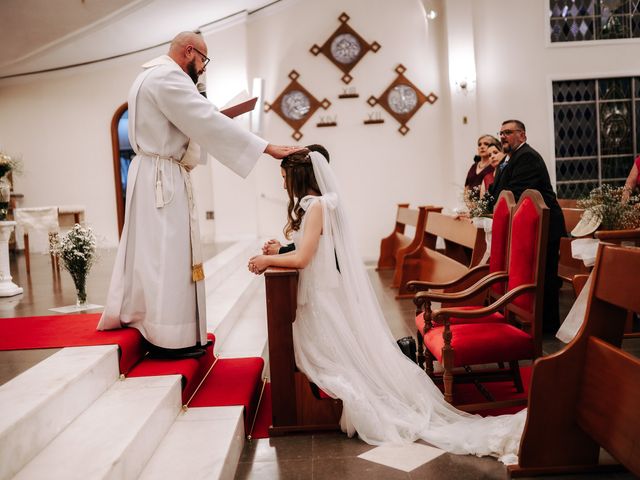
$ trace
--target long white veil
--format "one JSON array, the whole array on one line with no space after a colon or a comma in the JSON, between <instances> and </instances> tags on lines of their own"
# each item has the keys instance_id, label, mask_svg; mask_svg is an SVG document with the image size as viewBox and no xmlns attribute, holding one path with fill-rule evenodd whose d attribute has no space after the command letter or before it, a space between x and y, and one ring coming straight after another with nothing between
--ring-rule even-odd
<instances>
[{"instance_id":1,"label":"long white veil","mask_svg":"<svg viewBox=\"0 0 640 480\"><path fill-rule=\"evenodd\" d=\"M420 439L453 453L497 456L505 463L514 464L526 413L484 418L459 411L445 401L441 392L427 375L400 351L384 317L358 251L348 218L342 204L343 198L339 184L330 165L320 153L310 152L314 173L322 194L323 216L323 241L332 241L341 277L341 288L346 299L344 319L336 323L335 341L341 346L336 362L345 371L339 374L348 377L344 392L330 391L332 387L317 382L321 388L328 387L330 393L342 399L349 417L342 420L342 429L351 435L356 430L361 438L369 444L406 443Z\"/></svg>"}]
</instances>

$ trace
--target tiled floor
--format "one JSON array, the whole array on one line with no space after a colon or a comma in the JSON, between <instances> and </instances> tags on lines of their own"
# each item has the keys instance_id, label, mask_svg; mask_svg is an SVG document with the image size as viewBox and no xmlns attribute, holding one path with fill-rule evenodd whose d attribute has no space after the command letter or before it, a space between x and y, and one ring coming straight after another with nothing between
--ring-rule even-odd
<instances>
[{"instance_id":1,"label":"tiled floor","mask_svg":"<svg viewBox=\"0 0 640 480\"><path fill-rule=\"evenodd\" d=\"M505 466L493 458L455 455L446 453L408 472L363 459L359 455L376 449L357 438L350 438L339 432L333 432L255 440L246 443L236 474L236 480L312 479L317 480L333 479L346 480L364 479L371 480L383 479L387 480L402 479L465 480L490 479L503 480L508 478ZM395 300L395 290L388 287L391 279L391 272L378 272L369 268L369 275L386 318L395 337L399 338L414 334L414 307L411 300ZM589 478L597 479L625 480L635 478L626 472L614 474L571 475L544 477L569 480ZM550 335L544 342L544 353L548 354L559 350L564 344ZM560 312L566 314L573 301L571 289L564 288L561 293L562 303ZM625 348L635 353L640 353L640 341L634 340L625 342Z\"/></svg>"}]
</instances>

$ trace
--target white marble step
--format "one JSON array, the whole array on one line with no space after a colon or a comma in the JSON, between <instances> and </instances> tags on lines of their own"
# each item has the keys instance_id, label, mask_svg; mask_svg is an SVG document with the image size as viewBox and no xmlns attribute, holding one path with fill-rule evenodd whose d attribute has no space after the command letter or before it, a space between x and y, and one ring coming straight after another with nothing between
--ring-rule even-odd
<instances>
[{"instance_id":1,"label":"white marble step","mask_svg":"<svg viewBox=\"0 0 640 480\"><path fill-rule=\"evenodd\" d=\"M237 321L247 302L253 298L254 292L262 282L262 278L251 273L245 267L237 270L213 291L209 292L206 299L207 317L207 331L216 334L216 352L220 351Z\"/></svg>"},{"instance_id":2,"label":"white marble step","mask_svg":"<svg viewBox=\"0 0 640 480\"><path fill-rule=\"evenodd\" d=\"M136 479L177 416L181 404L180 375L132 378L116 382L84 412L77 418L16 475L15 479L28 480L45 478L70 480L101 479Z\"/></svg>"},{"instance_id":3,"label":"white marble step","mask_svg":"<svg viewBox=\"0 0 640 480\"><path fill-rule=\"evenodd\" d=\"M65 348L34 366L0 387L0 470L0 479L10 478L32 459L53 439L113 384L118 377L118 349L116 345Z\"/></svg>"},{"instance_id":4,"label":"white marble step","mask_svg":"<svg viewBox=\"0 0 640 480\"><path fill-rule=\"evenodd\" d=\"M246 269L247 262L250 257L259 253L263 242L255 238L239 240L213 257L205 262L203 266L205 274L205 286L207 295L214 291L230 277L233 273L242 268Z\"/></svg>"},{"instance_id":5,"label":"white marble step","mask_svg":"<svg viewBox=\"0 0 640 480\"><path fill-rule=\"evenodd\" d=\"M232 328L223 344L216 348L217 353L224 358L261 357L265 359L265 364L268 359L266 311L265 288L264 280L261 278L257 286L248 293L243 303L244 308L239 312Z\"/></svg>"},{"instance_id":6,"label":"white marble step","mask_svg":"<svg viewBox=\"0 0 640 480\"><path fill-rule=\"evenodd\" d=\"M191 408L186 412L181 412L140 476L140 480L150 480L233 479L244 443L243 406L230 406L228 407L213 407Z\"/></svg>"}]
</instances>

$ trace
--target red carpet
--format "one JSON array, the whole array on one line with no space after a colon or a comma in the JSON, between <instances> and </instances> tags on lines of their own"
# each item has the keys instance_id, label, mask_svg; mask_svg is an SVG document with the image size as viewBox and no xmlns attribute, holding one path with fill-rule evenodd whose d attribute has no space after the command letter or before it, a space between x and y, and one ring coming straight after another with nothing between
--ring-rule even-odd
<instances>
[{"instance_id":1,"label":"red carpet","mask_svg":"<svg viewBox=\"0 0 640 480\"><path fill-rule=\"evenodd\" d=\"M219 359L213 369L188 406L196 407L244 405L245 432L249 432L257 407L262 384L261 377L265 361L259 357L253 358Z\"/></svg>"},{"instance_id":2,"label":"red carpet","mask_svg":"<svg viewBox=\"0 0 640 480\"><path fill-rule=\"evenodd\" d=\"M215 338L213 334L209 333L207 338L214 343L207 347L207 354L197 359L168 359L152 358L146 357L129 371L127 377L157 376L160 375L172 375L177 374L182 375L182 399L183 403L187 402L214 361L214 353Z\"/></svg>"},{"instance_id":3,"label":"red carpet","mask_svg":"<svg viewBox=\"0 0 640 480\"><path fill-rule=\"evenodd\" d=\"M97 331L96 328L101 314L73 314L71 315L39 316L35 317L7 318L0 319L0 350L13 350L59 348L65 347L116 344L120 346L120 372L126 374L134 366L145 353L141 336L137 329L129 328L107 331Z\"/></svg>"},{"instance_id":4,"label":"red carpet","mask_svg":"<svg viewBox=\"0 0 640 480\"><path fill-rule=\"evenodd\" d=\"M268 438L269 434L268 430L272 423L272 409L271 386L269 381L265 386L261 402L260 403L257 414L251 437L255 439Z\"/></svg>"}]
</instances>

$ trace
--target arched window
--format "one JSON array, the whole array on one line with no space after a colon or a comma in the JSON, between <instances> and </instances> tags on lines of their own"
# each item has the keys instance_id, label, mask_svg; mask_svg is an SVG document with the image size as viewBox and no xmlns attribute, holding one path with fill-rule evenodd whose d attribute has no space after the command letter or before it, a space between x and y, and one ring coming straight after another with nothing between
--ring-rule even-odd
<instances>
[{"instance_id":1,"label":"arched window","mask_svg":"<svg viewBox=\"0 0 640 480\"><path fill-rule=\"evenodd\" d=\"M112 119L111 127L114 173L115 188L119 234L121 234L124 223L126 198L127 179L129 166L135 154L129 142L128 135L128 105L124 102L116 111Z\"/></svg>"}]
</instances>

